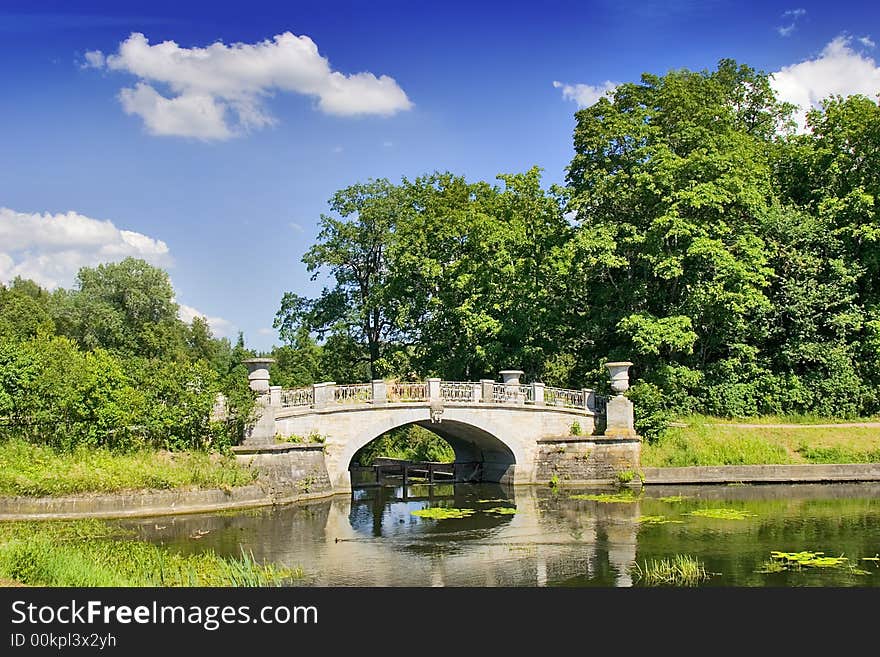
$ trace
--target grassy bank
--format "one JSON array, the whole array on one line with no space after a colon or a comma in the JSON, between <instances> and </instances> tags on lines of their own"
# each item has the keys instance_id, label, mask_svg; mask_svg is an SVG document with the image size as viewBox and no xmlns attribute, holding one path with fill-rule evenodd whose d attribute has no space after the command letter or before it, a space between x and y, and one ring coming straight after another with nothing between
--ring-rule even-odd
<instances>
[{"instance_id":1,"label":"grassy bank","mask_svg":"<svg viewBox=\"0 0 880 657\"><path fill-rule=\"evenodd\" d=\"M880 462L880 428L873 427L841 426L821 427L816 424L835 424L834 420L811 417L777 417L749 418L745 423L758 425L789 424L800 425L795 427L781 427L765 426L747 427L739 426L733 421L701 416L690 416L680 419L680 423L687 426L672 426L655 444L643 444L641 462L644 467L666 467L708 465L745 465L823 463L863 463Z\"/></svg>"},{"instance_id":2,"label":"grassy bank","mask_svg":"<svg viewBox=\"0 0 880 657\"><path fill-rule=\"evenodd\" d=\"M233 457L199 452L142 451L130 453L117 453L104 448L80 448L70 452L58 452L50 448L15 439L0 442L0 495L20 495L35 496L145 489L168 489L186 487L209 488L229 488L253 482L254 473L237 465Z\"/></svg>"},{"instance_id":3,"label":"grassy bank","mask_svg":"<svg viewBox=\"0 0 880 657\"><path fill-rule=\"evenodd\" d=\"M75 521L77 522L0 523L0 580L28 585L93 587L102 586L264 586L279 584L302 575L301 570L256 563L249 553L233 558L220 556L212 551L183 555L165 547L131 539L131 534L109 523L98 521Z\"/></svg>"}]
</instances>

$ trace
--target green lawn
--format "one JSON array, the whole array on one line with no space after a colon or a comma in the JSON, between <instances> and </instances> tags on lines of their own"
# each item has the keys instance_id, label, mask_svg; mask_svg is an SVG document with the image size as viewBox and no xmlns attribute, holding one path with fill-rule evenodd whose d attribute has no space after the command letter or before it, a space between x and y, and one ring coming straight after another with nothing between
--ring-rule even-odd
<instances>
[{"instance_id":1,"label":"green lawn","mask_svg":"<svg viewBox=\"0 0 880 657\"><path fill-rule=\"evenodd\" d=\"M704 465L740 465L818 463L859 463L880 462L880 428L843 426L819 427L810 425L839 423L844 421L801 416L751 418L739 421L699 416L689 416L679 420L685 427L673 426L654 444L643 443L641 465L647 467L666 467ZM753 428L736 426L735 421L750 424L797 424L802 426L785 428L766 426Z\"/></svg>"},{"instance_id":2,"label":"green lawn","mask_svg":"<svg viewBox=\"0 0 880 657\"><path fill-rule=\"evenodd\" d=\"M254 480L254 473L237 465L231 456L198 452L141 451L132 453L117 453L101 448L83 448L67 453L57 452L50 448L13 439L0 442L0 495L16 495L37 496L144 489L168 489L185 487L202 488L229 488L250 483Z\"/></svg>"}]
</instances>

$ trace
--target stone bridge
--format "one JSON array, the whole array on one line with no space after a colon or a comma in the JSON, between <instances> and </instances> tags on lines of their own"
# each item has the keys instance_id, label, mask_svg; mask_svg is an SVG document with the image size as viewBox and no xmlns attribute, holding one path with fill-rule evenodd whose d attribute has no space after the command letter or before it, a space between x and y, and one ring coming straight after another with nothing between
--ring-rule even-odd
<instances>
[{"instance_id":1,"label":"stone bridge","mask_svg":"<svg viewBox=\"0 0 880 657\"><path fill-rule=\"evenodd\" d=\"M390 430L407 425L419 425L443 437L453 449L456 463L480 463L482 481L523 484L560 480L583 482L612 482L621 471L637 472L639 465L640 441L633 428L632 405L621 393L628 387L628 363L608 363L616 396L608 400L589 389L574 390L551 387L540 383L520 384L521 370L500 371L503 381L458 382L431 378L421 382L383 381L343 385L327 382L294 389L269 386L268 369L271 359L249 359L251 388L258 393L259 418L249 431L242 446L235 449L240 459L280 472L289 470L293 445L319 444L327 479L333 492L351 489L350 468L358 450Z\"/></svg>"}]
</instances>

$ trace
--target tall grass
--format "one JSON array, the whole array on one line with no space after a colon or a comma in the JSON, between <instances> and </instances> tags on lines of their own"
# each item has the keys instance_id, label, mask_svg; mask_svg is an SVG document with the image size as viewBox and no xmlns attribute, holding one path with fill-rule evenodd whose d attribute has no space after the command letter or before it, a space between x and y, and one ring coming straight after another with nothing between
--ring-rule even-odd
<instances>
[{"instance_id":1,"label":"tall grass","mask_svg":"<svg viewBox=\"0 0 880 657\"><path fill-rule=\"evenodd\" d=\"M671 558L645 560L641 566L636 562L633 567L633 572L638 582L646 586L695 586L710 578L704 565L699 559L688 555L677 554Z\"/></svg>"},{"instance_id":2,"label":"tall grass","mask_svg":"<svg viewBox=\"0 0 880 657\"><path fill-rule=\"evenodd\" d=\"M255 473L237 465L233 457L202 452L171 452L147 450L130 453L118 453L105 448L80 448L70 452L60 452L46 446L32 444L20 439L10 439L0 443L0 495L60 495L87 492L109 492L134 489L169 489L181 487L222 488L244 485L253 482Z\"/></svg>"},{"instance_id":3,"label":"tall grass","mask_svg":"<svg viewBox=\"0 0 880 657\"><path fill-rule=\"evenodd\" d=\"M302 575L301 570L257 563L252 554L242 551L241 557L222 557L211 551L194 554L180 554L165 547L131 539L123 533L97 521L86 523L41 523L10 523L4 526L0 542L0 577L31 585L89 587L121 586L127 587L176 586L266 586L279 584Z\"/></svg>"},{"instance_id":4,"label":"tall grass","mask_svg":"<svg viewBox=\"0 0 880 657\"><path fill-rule=\"evenodd\" d=\"M682 419L685 426L672 426L654 444L644 443L640 463L646 467L668 467L706 465L748 465L814 463L855 463L880 462L880 429L868 427L812 427L809 418L801 418L802 422L794 422L797 416L781 418L748 418L749 423L764 424L768 420L784 419L788 423L799 424L799 427L742 427L726 423L716 418L693 416Z\"/></svg>"}]
</instances>

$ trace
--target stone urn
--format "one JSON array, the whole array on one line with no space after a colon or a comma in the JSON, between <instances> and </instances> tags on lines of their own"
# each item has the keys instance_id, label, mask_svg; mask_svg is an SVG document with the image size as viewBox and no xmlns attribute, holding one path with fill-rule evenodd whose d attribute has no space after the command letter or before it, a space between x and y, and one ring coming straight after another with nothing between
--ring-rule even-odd
<instances>
[{"instance_id":1,"label":"stone urn","mask_svg":"<svg viewBox=\"0 0 880 657\"><path fill-rule=\"evenodd\" d=\"M628 371L633 363L626 361L620 362L609 362L604 365L609 370L611 382L611 387L614 392L618 394L624 393L629 387L629 376Z\"/></svg>"},{"instance_id":2,"label":"stone urn","mask_svg":"<svg viewBox=\"0 0 880 657\"><path fill-rule=\"evenodd\" d=\"M268 393L270 388L269 383L269 366L276 361L272 358L253 358L242 361L248 367L248 374L249 386L252 391L259 393Z\"/></svg>"},{"instance_id":3,"label":"stone urn","mask_svg":"<svg viewBox=\"0 0 880 657\"><path fill-rule=\"evenodd\" d=\"M524 371L520 370L504 370L499 372L502 378L503 384L506 386L516 386L520 385L520 377L524 375Z\"/></svg>"}]
</instances>

